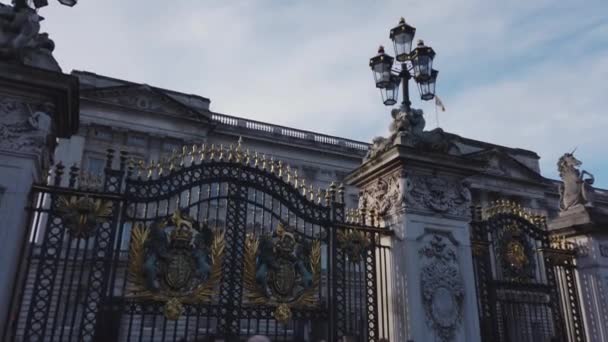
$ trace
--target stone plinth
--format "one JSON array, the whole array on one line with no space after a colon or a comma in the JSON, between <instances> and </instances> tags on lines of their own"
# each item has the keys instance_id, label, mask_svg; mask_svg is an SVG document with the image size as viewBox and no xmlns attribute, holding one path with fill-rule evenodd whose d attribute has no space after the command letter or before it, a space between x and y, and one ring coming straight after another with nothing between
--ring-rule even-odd
<instances>
[{"instance_id":1,"label":"stone plinth","mask_svg":"<svg viewBox=\"0 0 608 342\"><path fill-rule=\"evenodd\" d=\"M577 255L576 262L578 273L577 283L582 307L585 330L587 341L591 342L608 341L608 213L600 211L596 208L580 206L560 213L559 217L549 223L549 227L553 234L564 237L577 246Z\"/></svg>"},{"instance_id":2,"label":"stone plinth","mask_svg":"<svg viewBox=\"0 0 608 342\"><path fill-rule=\"evenodd\" d=\"M380 319L391 321L390 341L480 341L479 322L469 231L471 196L466 183L466 177L482 171L483 164L463 157L441 153L425 152L406 146L398 145L367 162L347 177L347 182L361 188L360 205L378 214L384 225L394 230L395 234L391 241L391 271L388 316Z\"/></svg>"},{"instance_id":3,"label":"stone plinth","mask_svg":"<svg viewBox=\"0 0 608 342\"><path fill-rule=\"evenodd\" d=\"M0 62L0 221L2 225L0 233L0 332L4 333L6 319L11 304L16 275L25 252L26 240L28 195L33 183L41 180L51 163L57 137L69 137L78 128L78 80L74 77L60 73Z\"/></svg>"}]
</instances>

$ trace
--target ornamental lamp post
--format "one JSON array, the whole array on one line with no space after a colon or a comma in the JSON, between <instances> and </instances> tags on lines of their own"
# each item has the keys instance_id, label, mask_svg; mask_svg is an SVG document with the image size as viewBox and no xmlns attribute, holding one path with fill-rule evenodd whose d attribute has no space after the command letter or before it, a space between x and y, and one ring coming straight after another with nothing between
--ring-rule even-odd
<instances>
[{"instance_id":1,"label":"ornamental lamp post","mask_svg":"<svg viewBox=\"0 0 608 342\"><path fill-rule=\"evenodd\" d=\"M369 64L374 76L376 87L380 89L383 103L389 107L397 103L400 83L402 83L402 91L403 95L402 106L405 111L409 113L411 104L409 96L409 80L413 78L418 85L421 99L427 101L434 99L438 71L432 68L435 52L431 47L425 46L422 40L418 41L416 48L412 51L412 43L416 29L405 22L404 18L401 18L398 25L390 30L390 38L393 42L395 53L395 58L385 53L384 49L381 45L377 55L371 58ZM399 63L394 63L395 59Z\"/></svg>"}]
</instances>

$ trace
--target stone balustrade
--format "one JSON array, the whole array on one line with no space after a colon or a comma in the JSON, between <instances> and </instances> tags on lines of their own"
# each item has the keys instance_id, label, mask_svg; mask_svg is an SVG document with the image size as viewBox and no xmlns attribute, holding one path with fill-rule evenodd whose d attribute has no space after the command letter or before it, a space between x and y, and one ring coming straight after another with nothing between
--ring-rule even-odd
<instances>
[{"instance_id":1,"label":"stone balustrade","mask_svg":"<svg viewBox=\"0 0 608 342\"><path fill-rule=\"evenodd\" d=\"M327 135L275 125L265 123L253 120L244 119L223 114L212 113L212 120L223 126L245 128L252 131L263 134L271 134L275 136L302 140L317 144L321 144L344 148L358 151L360 153L367 151L369 144L363 142Z\"/></svg>"}]
</instances>

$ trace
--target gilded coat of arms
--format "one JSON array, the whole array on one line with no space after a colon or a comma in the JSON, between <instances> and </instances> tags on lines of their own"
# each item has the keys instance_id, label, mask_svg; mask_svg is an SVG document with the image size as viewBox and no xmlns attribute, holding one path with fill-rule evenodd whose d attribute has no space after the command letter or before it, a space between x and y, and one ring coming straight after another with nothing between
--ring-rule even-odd
<instances>
[{"instance_id":1,"label":"gilded coat of arms","mask_svg":"<svg viewBox=\"0 0 608 342\"><path fill-rule=\"evenodd\" d=\"M58 210L67 229L72 237L77 238L88 238L94 233L104 217L108 217L112 211L112 202L99 199L95 200L87 196L81 197L71 196L73 197L60 197L58 201Z\"/></svg>"},{"instance_id":2,"label":"gilded coat of arms","mask_svg":"<svg viewBox=\"0 0 608 342\"><path fill-rule=\"evenodd\" d=\"M186 303L193 304L209 302L216 289L221 277L221 266L224 253L224 236L223 232L211 230L206 224L202 224L176 210L169 220L157 221L148 228L138 224L132 231L129 267L129 276L131 284L131 293L133 297L164 302L166 306L165 311L167 319L177 319L182 311L182 304Z\"/></svg>"},{"instance_id":3,"label":"gilded coat of arms","mask_svg":"<svg viewBox=\"0 0 608 342\"><path fill-rule=\"evenodd\" d=\"M278 322L287 323L291 317L291 308L314 307L317 303L316 293L320 280L320 240L310 241L302 237L298 237L294 229L279 224L274 234L257 237L253 234L249 234L246 240L245 253L245 281L246 297L250 304L264 304L276 306L274 315Z\"/></svg>"},{"instance_id":4,"label":"gilded coat of arms","mask_svg":"<svg viewBox=\"0 0 608 342\"><path fill-rule=\"evenodd\" d=\"M370 238L366 236L364 232L359 230L350 230L340 229L337 233L337 237L339 245L345 252L348 257L349 261L353 263L358 263L362 261L371 245L372 244Z\"/></svg>"},{"instance_id":5,"label":"gilded coat of arms","mask_svg":"<svg viewBox=\"0 0 608 342\"><path fill-rule=\"evenodd\" d=\"M503 273L503 277L509 280L526 280L534 277L534 267L533 248L531 244L527 239L521 227L518 223L513 222L506 224L504 230L502 231L498 246L498 253L500 257Z\"/></svg>"}]
</instances>

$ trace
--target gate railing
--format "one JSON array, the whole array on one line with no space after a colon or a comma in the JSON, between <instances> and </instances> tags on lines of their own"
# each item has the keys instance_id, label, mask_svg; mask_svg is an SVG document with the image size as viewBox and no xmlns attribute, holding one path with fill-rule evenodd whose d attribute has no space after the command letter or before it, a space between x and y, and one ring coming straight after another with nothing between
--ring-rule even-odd
<instances>
[{"instance_id":1,"label":"gate railing","mask_svg":"<svg viewBox=\"0 0 608 342\"><path fill-rule=\"evenodd\" d=\"M85 176L75 166L67 170L59 163L47 184L37 184L32 188L28 234L21 272L18 276L8 339L22 341L115 341L150 340L196 341L200 338L222 338L236 340L256 333L269 335L273 340L336 340L348 335L360 341L378 341L389 336L388 292L388 248L381 243L383 236L390 236L390 230L378 227L373 214L360 209L357 220L344 206L344 187L332 185L327 189L314 189L282 163L242 149L240 143L235 146L194 146L163 161L134 165L126 153L108 150L104 175L99 177ZM263 263L264 242L274 244L269 254L286 247L286 254L274 256L284 263L267 270ZM160 260L149 256L157 252L152 235L157 228L163 232L167 250ZM204 285L211 292L198 303L186 298ZM213 275L205 273L207 263L218 273L217 282L209 282ZM132 296L135 277L140 279L139 295ZM216 238L204 240L207 230ZM256 300L250 292L255 288L259 289ZM220 268L214 268L218 259L222 259ZM293 303L308 303L312 306L300 306ZM311 257L311 244L317 248ZM316 289L314 294L307 290L311 286ZM292 293L294 285L301 293ZM302 300L302 291L310 294Z\"/></svg>"},{"instance_id":2,"label":"gate railing","mask_svg":"<svg viewBox=\"0 0 608 342\"><path fill-rule=\"evenodd\" d=\"M534 215L517 204L506 201L498 201L486 208L474 208L472 218L471 241L476 282L482 341L536 341L540 340L563 341L585 341L579 296L576 282L575 249L562 241L556 241L550 237L545 217Z\"/></svg>"}]
</instances>

